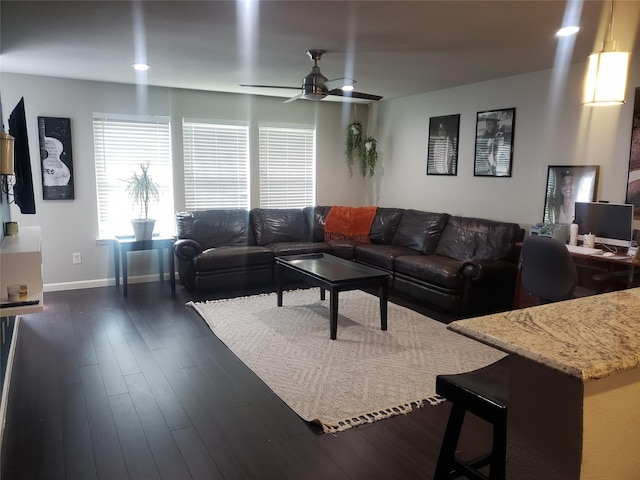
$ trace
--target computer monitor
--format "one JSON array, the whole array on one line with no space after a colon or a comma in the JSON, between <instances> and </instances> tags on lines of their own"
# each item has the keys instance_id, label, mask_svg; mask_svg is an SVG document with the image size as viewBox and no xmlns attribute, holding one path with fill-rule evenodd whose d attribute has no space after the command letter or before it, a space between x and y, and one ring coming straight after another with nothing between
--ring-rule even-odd
<instances>
[{"instance_id":1,"label":"computer monitor","mask_svg":"<svg viewBox=\"0 0 640 480\"><path fill-rule=\"evenodd\" d=\"M578 225L578 239L583 240L585 234L591 233L596 235L596 243L614 246L629 247L631 244L633 225L633 204L623 204L588 202L575 202L575 221Z\"/></svg>"}]
</instances>

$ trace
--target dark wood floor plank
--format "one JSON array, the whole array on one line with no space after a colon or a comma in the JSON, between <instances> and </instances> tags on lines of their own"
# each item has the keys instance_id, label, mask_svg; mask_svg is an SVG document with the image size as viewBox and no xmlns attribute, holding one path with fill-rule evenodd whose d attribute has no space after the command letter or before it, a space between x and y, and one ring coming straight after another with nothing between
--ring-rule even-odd
<instances>
[{"instance_id":1,"label":"dark wood floor plank","mask_svg":"<svg viewBox=\"0 0 640 480\"><path fill-rule=\"evenodd\" d=\"M83 392L82 383L63 384L61 396L62 436L63 440L66 480L90 480L97 479L96 468L93 455L93 451Z\"/></svg>"},{"instance_id":2,"label":"dark wood floor plank","mask_svg":"<svg viewBox=\"0 0 640 480\"><path fill-rule=\"evenodd\" d=\"M189 470L169 429L143 374L134 374L125 377L132 401L136 412L161 476L163 480L181 480L190 478Z\"/></svg>"},{"instance_id":3,"label":"dark wood floor plank","mask_svg":"<svg viewBox=\"0 0 640 480\"><path fill-rule=\"evenodd\" d=\"M104 326L97 326L92 329L91 335L102 378L104 382L104 387L108 396L115 395L127 392L126 385L117 359L108 336L105 329L109 327L109 325Z\"/></svg>"},{"instance_id":4,"label":"dark wood floor plank","mask_svg":"<svg viewBox=\"0 0 640 480\"><path fill-rule=\"evenodd\" d=\"M119 395L109 396L109 402L130 479L160 480L160 476L152 453L146 437L141 425L129 393L125 393Z\"/></svg>"},{"instance_id":5,"label":"dark wood floor plank","mask_svg":"<svg viewBox=\"0 0 640 480\"><path fill-rule=\"evenodd\" d=\"M117 432L99 366L95 365L80 367L82 382L94 456L98 478L112 480L129 478Z\"/></svg>"},{"instance_id":6,"label":"dark wood floor plank","mask_svg":"<svg viewBox=\"0 0 640 480\"><path fill-rule=\"evenodd\" d=\"M206 448L194 427L187 427L172 432L178 446L187 464L191 474L194 480L221 480L225 478Z\"/></svg>"},{"instance_id":7,"label":"dark wood floor plank","mask_svg":"<svg viewBox=\"0 0 640 480\"><path fill-rule=\"evenodd\" d=\"M65 475L62 427L61 409L56 356L54 353L43 353L38 355L38 371L41 376L41 380L38 385L38 409L32 413L38 419L39 429L37 448L35 458L37 477L44 480L65 480Z\"/></svg>"},{"instance_id":8,"label":"dark wood floor plank","mask_svg":"<svg viewBox=\"0 0 640 480\"><path fill-rule=\"evenodd\" d=\"M144 376L146 382L167 425L170 430L181 429L192 425L191 421L171 386L162 372L151 352L147 347L146 343L136 337L128 341Z\"/></svg>"},{"instance_id":9,"label":"dark wood floor plank","mask_svg":"<svg viewBox=\"0 0 640 480\"><path fill-rule=\"evenodd\" d=\"M228 440L223 429L219 428L216 421L215 415L212 415L208 407L211 401L202 399L177 363L168 349L159 349L152 352L160 365L163 372L179 399L207 449L226 479L250 479L255 477L242 472L244 466L237 464L235 456L228 454L226 447ZM227 411L222 414L227 416Z\"/></svg>"},{"instance_id":10,"label":"dark wood floor plank","mask_svg":"<svg viewBox=\"0 0 640 480\"><path fill-rule=\"evenodd\" d=\"M112 318L109 322L109 326L105 330L110 342L121 372L123 376L140 373L140 368L125 338L120 326L121 322L120 320L122 316L118 315L116 311L111 311ZM132 335L131 331L128 335Z\"/></svg>"}]
</instances>

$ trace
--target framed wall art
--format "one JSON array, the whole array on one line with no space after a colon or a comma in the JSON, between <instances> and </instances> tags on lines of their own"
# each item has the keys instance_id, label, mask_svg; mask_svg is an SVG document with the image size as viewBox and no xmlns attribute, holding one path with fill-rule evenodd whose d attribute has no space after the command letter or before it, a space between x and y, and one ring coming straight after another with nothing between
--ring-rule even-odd
<instances>
[{"instance_id":1,"label":"framed wall art","mask_svg":"<svg viewBox=\"0 0 640 480\"><path fill-rule=\"evenodd\" d=\"M572 224L575 216L575 202L591 202L595 200L599 167L594 165L586 166L549 166L548 169L543 220L546 223Z\"/></svg>"},{"instance_id":2,"label":"framed wall art","mask_svg":"<svg viewBox=\"0 0 640 480\"><path fill-rule=\"evenodd\" d=\"M428 155L427 156L427 175L457 175L458 141L459 134L460 114L444 116L431 117L429 123Z\"/></svg>"},{"instance_id":3,"label":"framed wall art","mask_svg":"<svg viewBox=\"0 0 640 480\"><path fill-rule=\"evenodd\" d=\"M38 117L38 129L40 148L42 176L43 200L56 200L75 199L74 189L71 132L70 118L45 117Z\"/></svg>"},{"instance_id":4,"label":"framed wall art","mask_svg":"<svg viewBox=\"0 0 640 480\"><path fill-rule=\"evenodd\" d=\"M515 126L515 108L497 110L490 110L477 113L474 164L474 176L505 177L510 177L512 171L513 149Z\"/></svg>"},{"instance_id":5,"label":"framed wall art","mask_svg":"<svg viewBox=\"0 0 640 480\"><path fill-rule=\"evenodd\" d=\"M640 88L636 88L635 93L634 108L632 124L631 141L629 166L626 199L626 203L630 203L634 205L634 217L636 220L640 219Z\"/></svg>"}]
</instances>

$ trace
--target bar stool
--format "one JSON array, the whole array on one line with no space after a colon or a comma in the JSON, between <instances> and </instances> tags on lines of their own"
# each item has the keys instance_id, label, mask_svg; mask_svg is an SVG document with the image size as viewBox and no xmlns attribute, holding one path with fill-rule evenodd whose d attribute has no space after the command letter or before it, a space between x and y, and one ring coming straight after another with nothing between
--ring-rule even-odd
<instances>
[{"instance_id":1,"label":"bar stool","mask_svg":"<svg viewBox=\"0 0 640 480\"><path fill-rule=\"evenodd\" d=\"M477 370L460 374L438 375L436 381L436 393L452 402L452 406L433 480L455 479L463 476L475 480L504 480L506 468L506 430L508 395L508 372L506 364L508 356L497 362ZM462 462L455 456L465 414L467 410L493 425L493 444L491 452L469 462ZM490 465L488 477L478 469Z\"/></svg>"}]
</instances>

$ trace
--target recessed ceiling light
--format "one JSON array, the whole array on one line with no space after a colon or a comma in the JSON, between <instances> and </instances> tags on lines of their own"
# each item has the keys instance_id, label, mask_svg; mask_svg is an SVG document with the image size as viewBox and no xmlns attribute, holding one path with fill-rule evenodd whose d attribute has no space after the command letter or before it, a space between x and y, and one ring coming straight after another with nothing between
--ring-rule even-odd
<instances>
[{"instance_id":1,"label":"recessed ceiling light","mask_svg":"<svg viewBox=\"0 0 640 480\"><path fill-rule=\"evenodd\" d=\"M564 37L574 35L579 31L579 27L577 26L567 26L560 29L556 32L556 36L560 37Z\"/></svg>"},{"instance_id":2,"label":"recessed ceiling light","mask_svg":"<svg viewBox=\"0 0 640 480\"><path fill-rule=\"evenodd\" d=\"M135 70L140 71L145 71L149 69L150 67L150 65L142 63L135 63L131 65Z\"/></svg>"}]
</instances>

